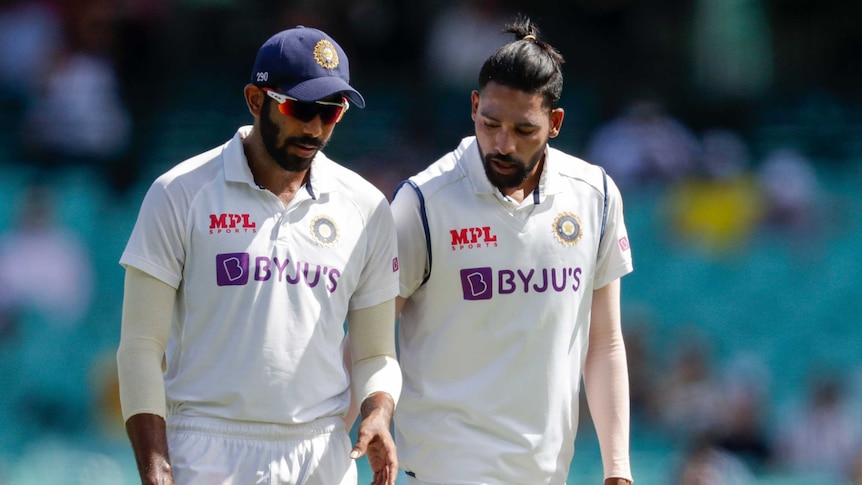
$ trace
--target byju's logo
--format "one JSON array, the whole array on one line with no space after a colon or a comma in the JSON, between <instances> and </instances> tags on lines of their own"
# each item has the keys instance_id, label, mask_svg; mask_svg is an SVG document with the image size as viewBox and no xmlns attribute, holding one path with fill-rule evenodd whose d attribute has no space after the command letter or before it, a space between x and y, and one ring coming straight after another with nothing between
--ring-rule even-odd
<instances>
[{"instance_id":1,"label":"byju's logo","mask_svg":"<svg viewBox=\"0 0 862 485\"><path fill-rule=\"evenodd\" d=\"M487 300L492 298L493 294L492 268L488 267L481 268L461 269L461 276L463 296L465 300Z\"/></svg>"},{"instance_id":2,"label":"byju's logo","mask_svg":"<svg viewBox=\"0 0 862 485\"><path fill-rule=\"evenodd\" d=\"M217 282L218 286L238 286L247 284L249 277L249 253L227 253L225 254L220 254L216 256L216 264Z\"/></svg>"},{"instance_id":3,"label":"byju's logo","mask_svg":"<svg viewBox=\"0 0 862 485\"><path fill-rule=\"evenodd\" d=\"M504 295L516 293L536 293L553 292L560 293L566 291L577 292L580 288L583 271L581 267L564 267L533 269L507 269L495 270L489 267L461 269L460 273L463 297L466 300L490 300L495 294Z\"/></svg>"},{"instance_id":4,"label":"byju's logo","mask_svg":"<svg viewBox=\"0 0 862 485\"><path fill-rule=\"evenodd\" d=\"M246 285L249 281L281 283L291 285L305 285L311 288L321 287L331 294L335 291L342 273L340 269L317 264L284 258L261 256L252 257L247 253L226 253L216 255L216 281L218 286L239 286Z\"/></svg>"}]
</instances>

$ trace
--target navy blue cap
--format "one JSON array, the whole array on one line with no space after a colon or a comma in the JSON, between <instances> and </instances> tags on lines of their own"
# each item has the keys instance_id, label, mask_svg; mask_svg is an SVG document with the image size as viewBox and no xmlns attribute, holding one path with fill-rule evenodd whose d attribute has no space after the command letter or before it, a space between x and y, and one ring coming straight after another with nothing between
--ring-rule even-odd
<instances>
[{"instance_id":1,"label":"navy blue cap","mask_svg":"<svg viewBox=\"0 0 862 485\"><path fill-rule=\"evenodd\" d=\"M339 45L327 34L317 29L300 26L274 34L263 44L258 51L251 77L251 83L259 86L276 87L289 96L304 102L317 101L337 93L342 93L354 105L359 108L365 108L365 100L359 92L349 85L349 63L346 55Z\"/></svg>"}]
</instances>

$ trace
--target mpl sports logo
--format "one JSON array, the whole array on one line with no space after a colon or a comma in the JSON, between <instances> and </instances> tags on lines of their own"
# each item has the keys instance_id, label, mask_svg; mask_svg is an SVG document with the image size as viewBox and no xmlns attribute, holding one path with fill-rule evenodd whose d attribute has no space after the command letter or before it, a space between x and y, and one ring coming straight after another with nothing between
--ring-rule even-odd
<instances>
[{"instance_id":1,"label":"mpl sports logo","mask_svg":"<svg viewBox=\"0 0 862 485\"><path fill-rule=\"evenodd\" d=\"M530 269L507 269L495 270L490 267L479 267L462 269L460 273L463 296L464 300L491 300L495 294L504 295L516 293L543 293L548 291L561 292L567 291L578 292L581 283L582 269L578 267L569 267Z\"/></svg>"},{"instance_id":2,"label":"mpl sports logo","mask_svg":"<svg viewBox=\"0 0 862 485\"><path fill-rule=\"evenodd\" d=\"M221 213L223 214L209 214L210 221L209 234L236 234L241 233L256 232L257 226L256 222L250 220L250 214Z\"/></svg>"},{"instance_id":3,"label":"mpl sports logo","mask_svg":"<svg viewBox=\"0 0 862 485\"><path fill-rule=\"evenodd\" d=\"M494 247L498 247L497 236L491 232L491 226L484 226L482 227L470 227L450 230L452 251L468 249L477 249Z\"/></svg>"},{"instance_id":4,"label":"mpl sports logo","mask_svg":"<svg viewBox=\"0 0 862 485\"><path fill-rule=\"evenodd\" d=\"M311 288L321 285L327 292L332 293L336 290L341 273L339 269L286 258L259 256L255 257L252 265L252 257L247 253L225 253L216 255L216 281L218 286L240 286L248 284L250 279L260 282L271 281L275 283L291 285L305 285Z\"/></svg>"}]
</instances>

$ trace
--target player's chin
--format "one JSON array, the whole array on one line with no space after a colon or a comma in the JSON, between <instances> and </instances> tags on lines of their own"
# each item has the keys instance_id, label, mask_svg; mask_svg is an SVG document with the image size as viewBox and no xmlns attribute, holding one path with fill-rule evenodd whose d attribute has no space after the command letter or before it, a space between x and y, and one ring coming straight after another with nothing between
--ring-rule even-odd
<instances>
[{"instance_id":1,"label":"player's chin","mask_svg":"<svg viewBox=\"0 0 862 485\"><path fill-rule=\"evenodd\" d=\"M284 170L292 172L301 172L308 170L314 158L314 155L307 157L300 157L294 154L289 154L289 155L277 161ZM316 155L316 151L313 153Z\"/></svg>"}]
</instances>

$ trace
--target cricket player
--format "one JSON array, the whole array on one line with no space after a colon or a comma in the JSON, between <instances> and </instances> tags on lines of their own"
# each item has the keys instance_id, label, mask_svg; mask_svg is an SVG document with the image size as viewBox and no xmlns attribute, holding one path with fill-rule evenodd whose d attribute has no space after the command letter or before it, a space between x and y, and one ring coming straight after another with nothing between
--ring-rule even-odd
<instances>
[{"instance_id":1,"label":"cricket player","mask_svg":"<svg viewBox=\"0 0 862 485\"><path fill-rule=\"evenodd\" d=\"M601 168L550 147L548 141L559 135L565 113L557 105L562 89L561 54L538 37L538 28L525 18L507 28L517 39L501 47L481 67L478 90L471 93L475 135L397 188L392 205L398 236L400 269L399 326L400 361L405 381L394 423L400 463L410 484L565 484L573 457L582 377L599 439L606 485L629 484L632 479L629 460L629 397L626 359L620 320L620 277L633 270L619 190Z\"/></svg>"},{"instance_id":2,"label":"cricket player","mask_svg":"<svg viewBox=\"0 0 862 485\"><path fill-rule=\"evenodd\" d=\"M123 414L143 484L265 484L352 485L358 481L354 459L366 454L374 474L373 484L394 484L399 465L389 426L402 382L395 352L395 299L398 289L396 235L388 201L371 183L326 157L321 150L350 106L364 108L365 100L349 83L348 59L339 45L325 32L301 26L274 34L259 50L244 97L255 124L241 127L228 142L181 163L154 180L142 203L138 219L120 261L126 270L121 339L117 354ZM356 444L351 444L345 420L351 398L351 384L362 414Z\"/></svg>"}]
</instances>

